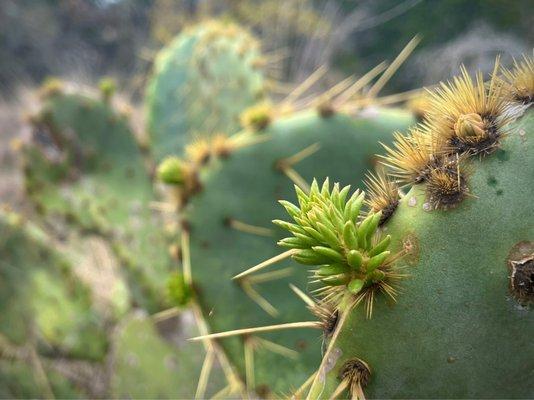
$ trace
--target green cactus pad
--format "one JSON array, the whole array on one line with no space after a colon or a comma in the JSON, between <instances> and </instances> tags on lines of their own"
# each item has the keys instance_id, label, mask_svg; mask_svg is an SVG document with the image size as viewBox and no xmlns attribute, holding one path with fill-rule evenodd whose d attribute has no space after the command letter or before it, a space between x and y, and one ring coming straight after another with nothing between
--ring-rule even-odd
<instances>
[{"instance_id":1,"label":"green cactus pad","mask_svg":"<svg viewBox=\"0 0 534 400\"><path fill-rule=\"evenodd\" d=\"M176 337L171 341L163 338L158 332L150 319L141 315L132 315L124 319L116 333L115 339L114 370L111 379L111 397L118 398L194 398L204 354L201 343L184 343L184 337L197 333L190 324L179 339L182 343L176 344ZM223 386L224 379L220 370L216 369L211 373L207 394L214 394L214 391Z\"/></svg>"},{"instance_id":2,"label":"green cactus pad","mask_svg":"<svg viewBox=\"0 0 534 400\"><path fill-rule=\"evenodd\" d=\"M35 371L27 364L20 361L12 360L0 360L0 398L45 398L48 390L43 388L43 383L40 383L36 377ZM53 372L47 374L47 379L48 383L44 383L44 385L50 385L50 390L55 397L60 398L64 398L75 399L84 397L72 384L58 374Z\"/></svg>"},{"instance_id":3,"label":"green cactus pad","mask_svg":"<svg viewBox=\"0 0 534 400\"><path fill-rule=\"evenodd\" d=\"M401 201L397 210L383 230L392 236L392 248L410 250L401 263L407 264L410 277L403 281L397 303L393 306L382 296L376 299L372 319L367 319L361 306L350 312L329 353L339 355L335 363L322 370L311 389L310 398L329 397L340 383L339 374L348 360L357 358L367 363L371 371L369 383L364 389L366 396L374 398L527 398L534 394L532 336L534 321L533 309L524 301L528 291L532 300L532 275L522 274L529 282L519 282L523 287L523 297L511 291L511 283L520 275L519 266L526 267L531 264L534 251L534 189L531 182L534 172L534 156L531 143L534 131L534 113L530 111L513 125L511 133L494 153L483 158L472 158L472 173L467 180L469 192L474 196L465 198L455 209L429 211L424 184L415 185Z\"/></svg>"},{"instance_id":4,"label":"green cactus pad","mask_svg":"<svg viewBox=\"0 0 534 400\"><path fill-rule=\"evenodd\" d=\"M258 65L261 60L257 41L250 34L236 25L213 21L209 21L189 28L180 34L156 56L153 75L147 89L146 98L148 129L155 158L159 161L166 155L180 153L184 145L196 135L208 135L220 132L233 133L239 129L239 116L243 110L262 98L264 91L264 79Z\"/></svg>"},{"instance_id":5,"label":"green cactus pad","mask_svg":"<svg viewBox=\"0 0 534 400\"><path fill-rule=\"evenodd\" d=\"M97 233L111 239L113 248L127 271L135 302L153 311L162 308L164 301L160 295L164 292L166 279L171 263L167 251L168 244L157 214L149 209L149 203L153 198L153 189L149 175L145 169L143 158L125 118L113 110L104 102L84 95L59 93L46 98L39 114L33 118L34 139L25 151L25 171L27 191L36 208L49 222L59 218L74 224L81 231Z\"/></svg>"},{"instance_id":6,"label":"green cactus pad","mask_svg":"<svg viewBox=\"0 0 534 400\"><path fill-rule=\"evenodd\" d=\"M104 330L92 305L90 293L78 280L69 261L55 250L43 232L28 222L22 221L19 215L3 212L0 216L0 252L2 256L0 272L2 313L0 315L0 332L14 344L21 345L33 338L38 339L39 346L43 351L75 357L91 359L101 359L105 354L107 347L107 341Z\"/></svg>"},{"instance_id":7,"label":"green cactus pad","mask_svg":"<svg viewBox=\"0 0 534 400\"><path fill-rule=\"evenodd\" d=\"M234 151L225 159L213 163L204 175L201 192L192 198L186 217L191 228L191 255L193 278L205 316L212 332L216 332L281 323L312 320L313 316L305 310L304 304L289 289L288 285L291 281L304 290L307 284L306 269L290 260L269 270L275 271L286 266L293 266L291 277L260 284L253 286L281 312L279 317L270 316L248 297L232 277L261 260L281 253L274 240L283 238L282 230L273 230L273 237L263 237L231 228L233 220L258 227L270 228L272 219L284 217L284 209L275 201L290 197L294 193L290 179L276 167L278 162L318 143L320 149L292 167L309 182L315 177L322 179L330 174L338 177L341 183L361 180L365 170L373 164L373 154L380 149L377 141L390 142L394 130L407 128L414 121L409 114L399 110L384 109L353 118L343 114L335 114L327 118L320 117L316 111L306 111L271 123L260 135L267 140ZM260 348L255 355L256 390L261 393L282 394L303 383L313 371L320 357L317 347L321 341L320 331L293 330L266 334L262 337L300 352L298 362ZM236 365L243 378L245 374L242 338L230 338L220 340L232 363Z\"/></svg>"}]
</instances>

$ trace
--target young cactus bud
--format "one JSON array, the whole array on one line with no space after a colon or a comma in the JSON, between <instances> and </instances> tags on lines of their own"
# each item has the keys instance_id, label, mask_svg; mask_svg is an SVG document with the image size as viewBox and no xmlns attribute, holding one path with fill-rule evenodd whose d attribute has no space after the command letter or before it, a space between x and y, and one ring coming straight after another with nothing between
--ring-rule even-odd
<instances>
[{"instance_id":1,"label":"young cactus bud","mask_svg":"<svg viewBox=\"0 0 534 400\"><path fill-rule=\"evenodd\" d=\"M475 113L468 114L463 114L459 116L454 126L454 130L457 136L463 138L471 138L484 137L485 133L484 128L484 123L481 116Z\"/></svg>"},{"instance_id":2,"label":"young cactus bud","mask_svg":"<svg viewBox=\"0 0 534 400\"><path fill-rule=\"evenodd\" d=\"M116 84L114 80L111 78L108 77L101 79L99 83L99 88L101 95L103 101L107 103L109 103L109 102L113 96L116 90Z\"/></svg>"},{"instance_id":3,"label":"young cactus bud","mask_svg":"<svg viewBox=\"0 0 534 400\"><path fill-rule=\"evenodd\" d=\"M185 177L184 171L185 169L184 163L180 158L170 156L163 160L158 167L157 171L157 175L159 180L166 184L173 185L180 185L184 183Z\"/></svg>"},{"instance_id":4,"label":"young cactus bud","mask_svg":"<svg viewBox=\"0 0 534 400\"><path fill-rule=\"evenodd\" d=\"M291 257L301 264L315 266L312 277L315 283L321 283L325 286L318 291L324 294L324 299L342 299L345 294L356 296L356 303L364 299L372 304L374 291L378 290L394 297L395 291L391 285L391 280L398 279L401 275L394 272L393 260L399 259L399 255L392 255L388 248L391 241L391 236L382 237L378 228L382 212L370 212L362 222L358 223L360 209L364 201L364 194L358 191L348 199L348 187L341 188L336 183L331 190L327 179L321 188L314 179L308 196L297 189L300 207L284 201L280 201L295 223L278 220L272 221L278 226L290 232L294 236L280 240L279 245L296 250Z\"/></svg>"},{"instance_id":5,"label":"young cactus bud","mask_svg":"<svg viewBox=\"0 0 534 400\"><path fill-rule=\"evenodd\" d=\"M173 272L170 276L167 283L167 291L168 297L173 306L177 306L182 307L187 305L192 297L192 290L190 286L186 284L183 274L177 272Z\"/></svg>"},{"instance_id":6,"label":"young cactus bud","mask_svg":"<svg viewBox=\"0 0 534 400\"><path fill-rule=\"evenodd\" d=\"M273 116L272 106L268 103L260 103L247 109L241 114L240 119L241 123L244 128L255 132L264 130L268 127L272 120Z\"/></svg>"}]
</instances>

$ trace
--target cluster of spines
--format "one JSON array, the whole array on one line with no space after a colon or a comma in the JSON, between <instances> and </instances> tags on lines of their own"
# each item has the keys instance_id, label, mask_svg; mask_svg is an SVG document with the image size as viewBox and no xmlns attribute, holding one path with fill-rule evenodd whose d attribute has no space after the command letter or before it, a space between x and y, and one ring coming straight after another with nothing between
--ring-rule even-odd
<instances>
[{"instance_id":1,"label":"cluster of spines","mask_svg":"<svg viewBox=\"0 0 534 400\"><path fill-rule=\"evenodd\" d=\"M481 72L476 73L475 79L471 78L464 67L461 71L461 75L427 93L428 103L425 115L425 120L409 130L407 134L395 133L393 146L384 146L387 155L380 156L381 162L386 168L390 177L401 186L425 183L428 209L445 209L453 207L460 203L469 193L466 164L469 157L488 155L497 149L501 141L508 133L508 126L518 114L510 111L510 105L514 102L524 104L531 103L534 90L534 61L526 56L523 61L515 64L515 70L499 69L498 59L489 82L484 82ZM373 211L382 211L387 215L394 209L398 200L393 194L391 179L379 176L368 179L369 194L368 204Z\"/></svg>"},{"instance_id":2,"label":"cluster of spines","mask_svg":"<svg viewBox=\"0 0 534 400\"><path fill-rule=\"evenodd\" d=\"M393 254L388 250L391 239L390 235L384 236L377 230L382 216L382 212L370 213L362 220L359 216L365 200L365 194L357 190L347 199L351 186L340 187L337 183L330 189L328 178L320 189L317 181L313 181L309 194L304 193L300 188L296 187L299 206L286 201L280 201L295 223L278 220L272 221L277 225L291 232L293 236L280 240L279 245L293 249L292 258L299 263L315 267L312 271L312 282L323 284L317 291L326 302L339 303L347 292L354 296L355 303L365 300L369 317L371 315L373 298L376 291L386 292L394 301L396 292L391 282L402 277L394 267L394 263L402 254Z\"/></svg>"},{"instance_id":3,"label":"cluster of spines","mask_svg":"<svg viewBox=\"0 0 534 400\"><path fill-rule=\"evenodd\" d=\"M505 83L505 88L510 99L520 104L527 105L531 104L534 100L534 57L523 56L523 60L514 62L514 66L513 70L503 68L502 73Z\"/></svg>"},{"instance_id":4,"label":"cluster of spines","mask_svg":"<svg viewBox=\"0 0 534 400\"><path fill-rule=\"evenodd\" d=\"M200 138L185 147L185 157L169 156L159 163L157 170L157 176L158 180L167 185L172 186L181 190L180 197L181 205L185 204L191 196L198 192L201 188L199 176L201 168L208 164L211 159L223 159L229 157L233 150L240 145L236 139L222 134L216 134L208 138Z\"/></svg>"}]
</instances>

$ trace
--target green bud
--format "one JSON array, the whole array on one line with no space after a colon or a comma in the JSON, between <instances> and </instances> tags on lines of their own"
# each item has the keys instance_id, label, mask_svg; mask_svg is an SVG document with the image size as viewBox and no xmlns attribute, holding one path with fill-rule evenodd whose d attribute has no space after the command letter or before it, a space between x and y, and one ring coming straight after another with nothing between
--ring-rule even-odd
<instances>
[{"instance_id":1,"label":"green bud","mask_svg":"<svg viewBox=\"0 0 534 400\"><path fill-rule=\"evenodd\" d=\"M343 237L346 248L347 247L350 249L357 249L358 247L358 242L356 230L354 223L351 221L347 221L345 224L343 231Z\"/></svg>"},{"instance_id":2,"label":"green bud","mask_svg":"<svg viewBox=\"0 0 534 400\"><path fill-rule=\"evenodd\" d=\"M281 240L277 243L279 246L291 248L300 249L308 247L299 239L295 237L288 237L290 238L285 238Z\"/></svg>"},{"instance_id":3,"label":"green bud","mask_svg":"<svg viewBox=\"0 0 534 400\"><path fill-rule=\"evenodd\" d=\"M348 285L348 290L352 293L356 295L357 294L363 289L365 283L363 280L359 279L353 279Z\"/></svg>"},{"instance_id":4,"label":"green bud","mask_svg":"<svg viewBox=\"0 0 534 400\"><path fill-rule=\"evenodd\" d=\"M330 189L329 178L327 177L324 182L321 189L321 193L322 197L327 198L329 194Z\"/></svg>"},{"instance_id":5,"label":"green bud","mask_svg":"<svg viewBox=\"0 0 534 400\"><path fill-rule=\"evenodd\" d=\"M305 207L308 203L309 202L309 198L304 191L303 192L301 188L296 185L294 185L297 196L298 201L301 209Z\"/></svg>"},{"instance_id":6,"label":"green bud","mask_svg":"<svg viewBox=\"0 0 534 400\"><path fill-rule=\"evenodd\" d=\"M388 248L391 242L391 237L392 236L388 235L383 239L376 245L375 245L369 253L369 256L372 257L382 252Z\"/></svg>"},{"instance_id":7,"label":"green bud","mask_svg":"<svg viewBox=\"0 0 534 400\"><path fill-rule=\"evenodd\" d=\"M312 237L318 241L322 243L324 240L323 235L312 227L304 226L303 228L307 234Z\"/></svg>"},{"instance_id":8,"label":"green bud","mask_svg":"<svg viewBox=\"0 0 534 400\"><path fill-rule=\"evenodd\" d=\"M303 242L306 247L311 247L316 245L320 243L314 238L309 236L309 235L298 233L294 233L295 237L301 240L302 244Z\"/></svg>"},{"instance_id":9,"label":"green bud","mask_svg":"<svg viewBox=\"0 0 534 400\"><path fill-rule=\"evenodd\" d=\"M315 246L311 249L316 252L324 256L329 258L334 261L342 263L345 261L344 257L338 252L337 251L327 247L319 246Z\"/></svg>"},{"instance_id":10,"label":"green bud","mask_svg":"<svg viewBox=\"0 0 534 400\"><path fill-rule=\"evenodd\" d=\"M386 274L382 271L377 269L378 270L373 271L371 275L370 273L369 279L373 281L373 282L377 282L381 281L385 278Z\"/></svg>"},{"instance_id":11,"label":"green bud","mask_svg":"<svg viewBox=\"0 0 534 400\"><path fill-rule=\"evenodd\" d=\"M305 249L296 254L291 257L296 261L302 264L307 265L321 265L330 262L330 259L322 255L317 253L310 249Z\"/></svg>"},{"instance_id":12,"label":"green bud","mask_svg":"<svg viewBox=\"0 0 534 400\"><path fill-rule=\"evenodd\" d=\"M335 226L338 231L343 231L344 227L344 222L341 215L337 209L333 207L330 207L328 211L328 216L329 214L330 219Z\"/></svg>"},{"instance_id":13,"label":"green bud","mask_svg":"<svg viewBox=\"0 0 534 400\"><path fill-rule=\"evenodd\" d=\"M332 264L330 265L324 265L319 268L316 272L317 275L322 276L326 276L343 274L348 272L348 267L344 264Z\"/></svg>"},{"instance_id":14,"label":"green bud","mask_svg":"<svg viewBox=\"0 0 534 400\"><path fill-rule=\"evenodd\" d=\"M339 208L339 183L335 183L332 191L330 197L333 204L336 208Z\"/></svg>"},{"instance_id":15,"label":"green bud","mask_svg":"<svg viewBox=\"0 0 534 400\"><path fill-rule=\"evenodd\" d=\"M339 194L339 204L338 208L339 210L343 210L343 206L345 203L346 199L351 187L348 185L341 189L340 193Z\"/></svg>"},{"instance_id":16,"label":"green bud","mask_svg":"<svg viewBox=\"0 0 534 400\"><path fill-rule=\"evenodd\" d=\"M280 200L279 202L286 210L291 217L294 217L300 215L300 211L299 207L288 201L284 200Z\"/></svg>"},{"instance_id":17,"label":"green bud","mask_svg":"<svg viewBox=\"0 0 534 400\"><path fill-rule=\"evenodd\" d=\"M318 222L316 227L320 230L319 231L324 238L325 242L331 246L333 248L339 248L339 240L336 235L334 231L328 228L324 225L322 223Z\"/></svg>"},{"instance_id":18,"label":"green bud","mask_svg":"<svg viewBox=\"0 0 534 400\"><path fill-rule=\"evenodd\" d=\"M352 250L348 252L347 256L347 260L350 266L354 269L358 269L361 267L363 260L361 253L356 250Z\"/></svg>"},{"instance_id":19,"label":"green bud","mask_svg":"<svg viewBox=\"0 0 534 400\"><path fill-rule=\"evenodd\" d=\"M345 214L345 219L347 220L356 221L356 220L359 215L362 205L364 201L364 196L362 192L355 200L350 203L350 207L349 205L346 206L344 214Z\"/></svg>"},{"instance_id":20,"label":"green bud","mask_svg":"<svg viewBox=\"0 0 534 400\"><path fill-rule=\"evenodd\" d=\"M378 267L383 264L386 259L390 254L390 251L385 251L371 258L366 265L366 269L367 273L371 273L372 272Z\"/></svg>"},{"instance_id":21,"label":"green bud","mask_svg":"<svg viewBox=\"0 0 534 400\"><path fill-rule=\"evenodd\" d=\"M317 208L316 207L313 211L316 221L321 223L327 228L331 231L335 231L336 229L335 227L328 216L321 210Z\"/></svg>"},{"instance_id":22,"label":"green bud","mask_svg":"<svg viewBox=\"0 0 534 400\"><path fill-rule=\"evenodd\" d=\"M311 185L310 190L310 195L314 194L315 195L319 195L320 193L318 184L316 179L314 178Z\"/></svg>"},{"instance_id":23,"label":"green bud","mask_svg":"<svg viewBox=\"0 0 534 400\"><path fill-rule=\"evenodd\" d=\"M166 184L171 184L178 185L184 183L184 172L185 166L183 161L177 157L171 156L163 160L159 165L157 169L157 175L159 180Z\"/></svg>"},{"instance_id":24,"label":"green bud","mask_svg":"<svg viewBox=\"0 0 534 400\"><path fill-rule=\"evenodd\" d=\"M290 223L286 221L280 220L273 220L272 223L284 229L294 233L304 233L303 229L299 226L300 225Z\"/></svg>"},{"instance_id":25,"label":"green bud","mask_svg":"<svg viewBox=\"0 0 534 400\"><path fill-rule=\"evenodd\" d=\"M351 277L345 274L340 274L338 275L329 276L320 280L320 281L329 286L335 286L344 285L348 283Z\"/></svg>"},{"instance_id":26,"label":"green bud","mask_svg":"<svg viewBox=\"0 0 534 400\"><path fill-rule=\"evenodd\" d=\"M371 238L378 226L382 213L380 210L379 212L372 214L371 223L370 221L369 225L367 229L367 234L366 238L368 243L370 244L371 242Z\"/></svg>"},{"instance_id":27,"label":"green bud","mask_svg":"<svg viewBox=\"0 0 534 400\"><path fill-rule=\"evenodd\" d=\"M364 248L364 250L367 246L367 236L370 225L374 214L370 214L372 215L369 215L362 221L358 227L358 233L357 231L358 239L358 243L360 248Z\"/></svg>"}]
</instances>

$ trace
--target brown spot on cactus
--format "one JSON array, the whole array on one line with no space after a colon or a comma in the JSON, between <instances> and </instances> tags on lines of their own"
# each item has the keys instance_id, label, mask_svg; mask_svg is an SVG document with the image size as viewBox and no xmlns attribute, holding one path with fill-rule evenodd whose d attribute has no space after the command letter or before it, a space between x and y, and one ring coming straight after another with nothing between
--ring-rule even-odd
<instances>
[{"instance_id":1,"label":"brown spot on cactus","mask_svg":"<svg viewBox=\"0 0 534 400\"><path fill-rule=\"evenodd\" d=\"M511 250L508 260L508 266L510 274L510 289L514 297L521 303L527 304L534 301L534 242L529 242L525 241L517 244Z\"/></svg>"},{"instance_id":2,"label":"brown spot on cactus","mask_svg":"<svg viewBox=\"0 0 534 400\"><path fill-rule=\"evenodd\" d=\"M324 100L319 103L317 107L317 111L319 115L323 118L327 118L332 117L335 113L335 109L332 103L328 100Z\"/></svg>"},{"instance_id":3,"label":"brown spot on cactus","mask_svg":"<svg viewBox=\"0 0 534 400\"><path fill-rule=\"evenodd\" d=\"M416 265L419 261L420 250L419 241L414 232L408 234L403 238L402 243L403 250L405 255L404 254L403 260L410 265Z\"/></svg>"},{"instance_id":4,"label":"brown spot on cactus","mask_svg":"<svg viewBox=\"0 0 534 400\"><path fill-rule=\"evenodd\" d=\"M368 364L364 361L356 357L345 362L340 371L339 378L348 388L352 399L365 399L363 388L369 383L371 376L371 370Z\"/></svg>"}]
</instances>

